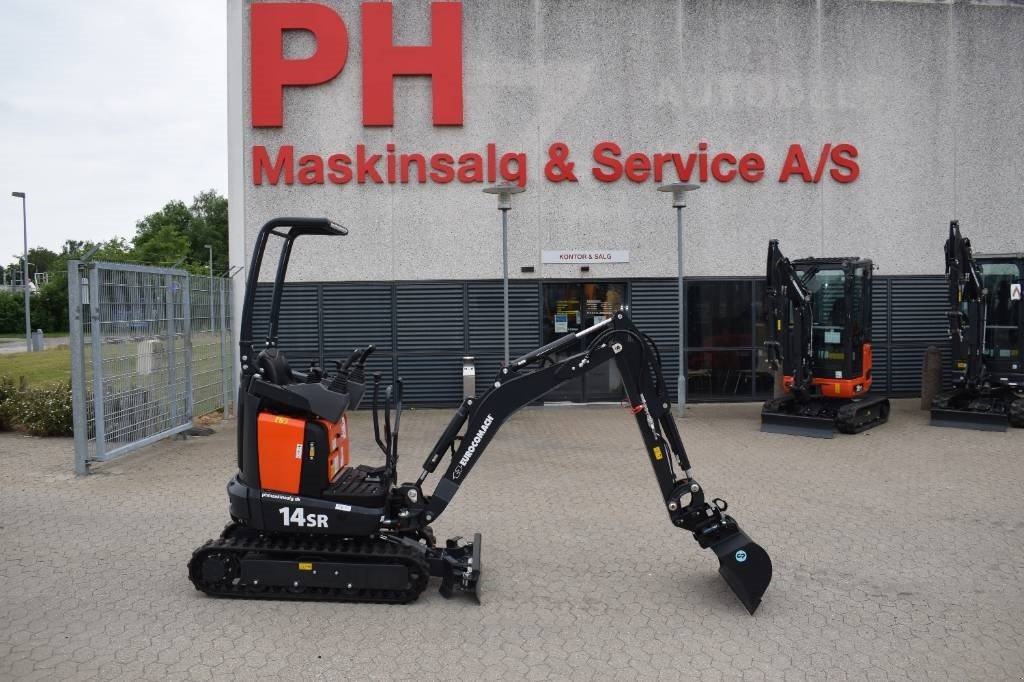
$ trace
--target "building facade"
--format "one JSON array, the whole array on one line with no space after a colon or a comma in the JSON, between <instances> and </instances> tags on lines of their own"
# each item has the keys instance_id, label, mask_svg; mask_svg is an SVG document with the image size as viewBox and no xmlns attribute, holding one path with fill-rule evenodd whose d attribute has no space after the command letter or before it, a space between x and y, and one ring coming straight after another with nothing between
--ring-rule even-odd
<instances>
[{"instance_id":1,"label":"building facade","mask_svg":"<svg viewBox=\"0 0 1024 682\"><path fill-rule=\"evenodd\" d=\"M264 221L280 215L324 215L348 226L348 237L298 242L285 296L281 343L296 363L327 362L366 342L380 346L375 370L403 377L413 403L452 403L460 397L462 357L473 355L484 377L497 368L503 352L501 223L494 198L480 190L501 181L525 187L508 213L512 354L524 351L599 319L620 304L630 305L638 324L660 343L668 378L678 375L675 213L660 184L683 181L699 184L685 210L687 388L694 399L759 399L772 390L762 351L761 291L767 241L776 237L789 257L858 255L875 261L874 326L876 389L899 395L916 391L923 347L946 344L942 246L949 220L957 218L978 249L993 252L1024 249L1024 4L1017 2L863 2L544 1L250 3L228 0L231 250L233 264L246 266L254 235ZM612 369L550 395L552 400L617 401L622 393Z\"/></svg>"}]
</instances>

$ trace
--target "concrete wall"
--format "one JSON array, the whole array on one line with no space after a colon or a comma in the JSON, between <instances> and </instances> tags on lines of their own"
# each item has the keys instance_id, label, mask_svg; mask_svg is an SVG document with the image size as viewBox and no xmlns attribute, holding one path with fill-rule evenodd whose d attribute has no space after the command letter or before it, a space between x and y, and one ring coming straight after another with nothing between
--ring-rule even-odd
<instances>
[{"instance_id":1,"label":"concrete wall","mask_svg":"<svg viewBox=\"0 0 1024 682\"><path fill-rule=\"evenodd\" d=\"M398 78L395 86L396 118L394 128L363 128L361 121L360 4L354 0L325 2L345 17L350 41L347 65L339 77L322 86L286 89L284 128L256 130L249 125L249 5L229 0L232 258L241 265L257 227L275 215L328 215L351 227L345 239L297 245L291 277L313 281L500 277L500 224L494 198L480 193L481 184L253 186L250 147L294 144L298 153L351 153L359 142L378 152L393 141L400 152L482 151L487 142L530 155L528 192L515 198L511 219L510 260L513 277L576 277L579 268L539 263L542 248L630 249L631 263L591 266L590 277L670 276L676 269L674 217L668 197L655 191L656 182L601 184L590 175L592 146L613 139L626 150L691 152L705 139L714 151L759 152L767 159L768 173L758 184L710 182L693 195L686 211L688 275L748 275L761 273L767 239L776 236L789 256L855 254L874 258L882 274L939 273L946 225L955 216L980 250L1024 250L1024 7L1017 2L984 4L852 1L552 0L466 0L463 5L465 124L455 129L431 126L429 78ZM813 165L822 142L850 142L859 149L860 178L850 184L775 180L789 144L803 142ZM395 44L429 43L428 2L395 3ZM550 183L542 174L549 144L564 140L573 151L579 183ZM310 54L314 41L300 32L285 42L288 57ZM526 264L537 268L531 276L519 273Z\"/></svg>"}]
</instances>

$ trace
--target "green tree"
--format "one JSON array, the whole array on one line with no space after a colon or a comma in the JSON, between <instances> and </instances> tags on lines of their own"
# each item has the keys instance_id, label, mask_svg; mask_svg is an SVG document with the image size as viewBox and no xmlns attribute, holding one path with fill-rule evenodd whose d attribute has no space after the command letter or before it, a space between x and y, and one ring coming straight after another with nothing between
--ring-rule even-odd
<instances>
[{"instance_id":1,"label":"green tree","mask_svg":"<svg viewBox=\"0 0 1024 682\"><path fill-rule=\"evenodd\" d=\"M215 274L228 270L228 200L211 189L195 196L189 210L192 216L189 233L190 243L189 259L196 264L208 264L209 254L206 244L212 247ZM208 272L205 268L202 272Z\"/></svg>"},{"instance_id":2,"label":"green tree","mask_svg":"<svg viewBox=\"0 0 1024 682\"><path fill-rule=\"evenodd\" d=\"M190 207L180 200L169 201L162 209L147 216L137 222L133 254L134 260L156 264L171 264L185 257L191 270L206 274L209 260L208 244L212 247L215 273L226 271L228 264L227 240L228 226L227 200L212 189L196 194ZM184 251L180 249L182 237L185 241ZM153 260L162 256L165 260Z\"/></svg>"},{"instance_id":3,"label":"green tree","mask_svg":"<svg viewBox=\"0 0 1024 682\"><path fill-rule=\"evenodd\" d=\"M189 252L189 238L170 223L147 231L143 237L137 235L132 253L133 260L154 265L172 265L186 258Z\"/></svg>"}]
</instances>

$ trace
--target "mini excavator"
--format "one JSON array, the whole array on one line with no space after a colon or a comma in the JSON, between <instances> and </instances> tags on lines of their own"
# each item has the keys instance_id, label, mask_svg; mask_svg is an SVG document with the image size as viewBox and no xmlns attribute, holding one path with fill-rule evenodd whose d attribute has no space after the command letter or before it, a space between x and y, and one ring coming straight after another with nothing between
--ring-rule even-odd
<instances>
[{"instance_id":1,"label":"mini excavator","mask_svg":"<svg viewBox=\"0 0 1024 682\"><path fill-rule=\"evenodd\" d=\"M506 364L483 394L464 400L424 461L422 471L415 481L397 484L402 379L384 391L382 430L379 417L379 375L372 376L374 438L384 454L383 466L349 466L348 411L357 408L369 390L364 366L374 347L358 349L330 375L315 365L304 373L292 370L277 343L278 311L293 240L306 235L341 236L348 230L326 219L277 218L263 226L255 242L244 299L240 344L241 376L238 399L238 472L227 485L231 521L220 535L194 551L187 570L195 588L211 596L226 597L405 603L415 600L432 577L440 577L440 591L446 598L460 592L478 598L481 573L481 535L467 543L455 538L438 547L431 528L469 476L502 424L517 410L537 400L556 387L607 362L615 362L672 524L691 533L701 548L712 549L720 561L720 574L752 615L772 578L769 554L743 532L721 499L707 499L693 472L670 409L670 401L655 344L632 324L625 308L587 329L569 334ZM283 238L271 301L269 331L262 345L253 338L253 310L258 276L269 237ZM555 356L587 336L592 339L586 350L560 360ZM424 491L424 482L447 459L447 466L430 495Z\"/></svg>"},{"instance_id":2,"label":"mini excavator","mask_svg":"<svg viewBox=\"0 0 1024 682\"><path fill-rule=\"evenodd\" d=\"M872 261L855 257L809 258L790 262L781 252L777 240L770 240L768 249L766 298L767 334L765 348L769 365L774 371L783 370L783 396L766 401L762 410L762 431L832 439L837 429L843 433L857 433L886 422L890 411L888 398L867 396L872 384L871 313Z\"/></svg>"},{"instance_id":3,"label":"mini excavator","mask_svg":"<svg viewBox=\"0 0 1024 682\"><path fill-rule=\"evenodd\" d=\"M1021 292L1024 281L1024 253L974 255L969 238L962 237L958 221L951 221L945 248L946 274L950 309L947 313L954 366L953 388L936 396L932 401L931 420L932 425L1003 431L1009 426L1024 428L1024 297Z\"/></svg>"}]
</instances>

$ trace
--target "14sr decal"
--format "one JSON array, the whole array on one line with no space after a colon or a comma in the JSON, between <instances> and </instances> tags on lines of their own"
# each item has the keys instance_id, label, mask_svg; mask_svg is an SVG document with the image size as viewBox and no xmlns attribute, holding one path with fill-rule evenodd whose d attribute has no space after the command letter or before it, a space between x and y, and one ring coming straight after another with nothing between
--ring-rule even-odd
<instances>
[{"instance_id":1,"label":"14sr decal","mask_svg":"<svg viewBox=\"0 0 1024 682\"><path fill-rule=\"evenodd\" d=\"M328 528L328 517L324 514L314 514L316 513L305 514L304 509L300 507L293 510L288 507L281 507L278 511L282 514L284 526L292 526L322 528Z\"/></svg>"}]
</instances>

